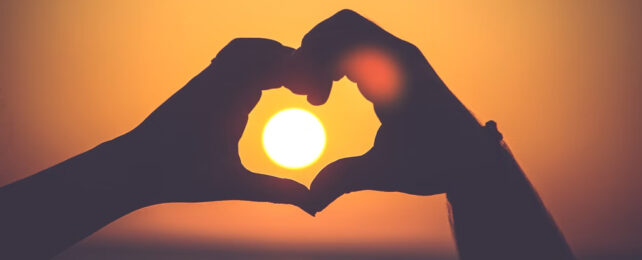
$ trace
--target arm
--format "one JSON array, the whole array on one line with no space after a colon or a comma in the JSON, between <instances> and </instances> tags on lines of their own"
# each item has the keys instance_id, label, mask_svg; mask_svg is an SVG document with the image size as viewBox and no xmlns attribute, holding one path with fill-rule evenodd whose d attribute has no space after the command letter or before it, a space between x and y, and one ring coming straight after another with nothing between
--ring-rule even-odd
<instances>
[{"instance_id":1,"label":"arm","mask_svg":"<svg viewBox=\"0 0 642 260\"><path fill-rule=\"evenodd\" d=\"M483 141L480 158L484 158L481 164L470 172L469 177L456 185L446 194L450 203L452 227L461 259L574 259L572 254L563 236L550 216L536 192L504 143L491 139L490 142ZM494 123L489 123L486 128L494 128ZM497 135L501 140L501 135L493 129Z\"/></svg>"},{"instance_id":2,"label":"arm","mask_svg":"<svg viewBox=\"0 0 642 260\"><path fill-rule=\"evenodd\" d=\"M417 47L396 37L354 11L342 10L313 28L305 37L295 55L302 65L323 73L315 75L294 89L313 88L308 92L323 103L328 95L332 81L344 75L356 82L363 95L373 103L381 124L373 148L362 156L338 160L324 168L311 184L311 191L315 208L320 211L341 195L360 190L395 191L418 195L447 194L452 206L455 233L459 249L463 259L572 259L570 250L530 184L508 151L498 145L501 138L495 128L495 138L487 138L488 125L483 129L472 114L447 87Z\"/></svg>"},{"instance_id":3,"label":"arm","mask_svg":"<svg viewBox=\"0 0 642 260\"><path fill-rule=\"evenodd\" d=\"M247 116L260 97L262 89L281 87L281 66L294 50L274 41L263 39L236 39L229 43L205 69L159 107L135 129L124 135L25 179L0 188L0 259L35 259L49 258L120 217L145 206L169 202L193 202L231 200L263 201L296 205L303 208L308 188L293 181L249 172L241 164L238 154L238 142L247 121Z\"/></svg>"},{"instance_id":4,"label":"arm","mask_svg":"<svg viewBox=\"0 0 642 260\"><path fill-rule=\"evenodd\" d=\"M0 208L2 212L0 219L0 249L0 259L48 259L113 221L137 209L149 205L149 201L145 201L132 183L110 181L109 176L118 171L125 171L126 162L116 151L117 141L109 141L97 147L29 177L0 188Z\"/></svg>"}]
</instances>

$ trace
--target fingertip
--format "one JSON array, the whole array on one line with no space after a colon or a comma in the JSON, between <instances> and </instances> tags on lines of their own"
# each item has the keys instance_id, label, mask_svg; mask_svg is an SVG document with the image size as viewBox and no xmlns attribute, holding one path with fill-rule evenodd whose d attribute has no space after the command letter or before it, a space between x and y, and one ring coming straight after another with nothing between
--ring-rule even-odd
<instances>
[{"instance_id":1,"label":"fingertip","mask_svg":"<svg viewBox=\"0 0 642 260\"><path fill-rule=\"evenodd\" d=\"M315 212L315 214L323 210L339 197L345 193L336 193L336 189L335 191L324 192L320 192L312 195L313 201L309 206L311 210Z\"/></svg>"},{"instance_id":2,"label":"fingertip","mask_svg":"<svg viewBox=\"0 0 642 260\"><path fill-rule=\"evenodd\" d=\"M299 209L300 208L308 214L313 217L315 217L317 212L318 212L315 208L311 207L301 207L300 205Z\"/></svg>"},{"instance_id":3,"label":"fingertip","mask_svg":"<svg viewBox=\"0 0 642 260\"><path fill-rule=\"evenodd\" d=\"M312 93L307 96L307 99L309 103L316 106L324 104L328 99L329 97L330 91L328 87L327 91L325 87L320 87L317 92Z\"/></svg>"},{"instance_id":4,"label":"fingertip","mask_svg":"<svg viewBox=\"0 0 642 260\"><path fill-rule=\"evenodd\" d=\"M330 204L338 198L350 190L344 181L344 179L334 174L324 170L317 176L310 186L310 201L309 205L315 212L319 212L323 210Z\"/></svg>"},{"instance_id":5,"label":"fingertip","mask_svg":"<svg viewBox=\"0 0 642 260\"><path fill-rule=\"evenodd\" d=\"M314 105L320 105L325 103L329 96L333 80L327 76L323 76L327 73L322 73L320 68L304 58L300 54L295 51L294 56L290 59L286 69L285 86L286 87L296 94L303 95L307 95L307 101Z\"/></svg>"}]
</instances>

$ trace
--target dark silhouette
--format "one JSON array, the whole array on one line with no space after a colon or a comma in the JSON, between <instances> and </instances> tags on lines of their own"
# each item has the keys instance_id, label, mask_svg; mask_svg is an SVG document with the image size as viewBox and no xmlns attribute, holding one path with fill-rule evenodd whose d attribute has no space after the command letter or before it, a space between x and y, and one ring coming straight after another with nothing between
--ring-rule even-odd
<instances>
[{"instance_id":1,"label":"dark silhouette","mask_svg":"<svg viewBox=\"0 0 642 260\"><path fill-rule=\"evenodd\" d=\"M354 12L345 9L318 25L304 37L301 47L295 51L276 42L264 39L236 39L229 43L216 57L208 67L169 99L131 132L25 179L0 188L0 259L49 258L121 216L143 207L160 203L229 200L250 200L293 204L312 214L323 209L342 194L360 190L398 191L422 196L446 192L451 205L453 226L461 259L573 259L572 255L564 239L528 181L504 144L494 123L488 122L484 128L446 87L416 47L395 37ZM285 85L297 93L307 94L311 104L322 104L328 97L332 81L346 74L374 104L382 124L373 148L364 156L339 160L325 168L312 184L310 191L293 181L248 172L240 163L237 146L249 113L260 97L261 90ZM378 49L395 59L403 76L398 83L401 93L394 102L384 102L373 95L371 82L340 64L351 51L363 47Z\"/></svg>"},{"instance_id":2,"label":"dark silhouette","mask_svg":"<svg viewBox=\"0 0 642 260\"><path fill-rule=\"evenodd\" d=\"M365 96L374 103L376 112L382 124L372 149L363 156L338 160L324 168L311 185L313 208L319 212L342 194L362 190L396 191L419 195L446 193L451 206L451 219L461 259L573 259L572 253L560 232L527 179L504 144L494 122L488 122L484 128L448 89L415 46L397 38L353 11L343 10L313 28L304 38L301 46L295 53L295 64L311 73L289 82L289 87L305 93L310 86L314 89L308 99L317 105L326 101L333 81L345 75L356 83ZM351 75L349 68L340 65L345 56L358 48L376 48L396 58L403 74L402 94L395 103L379 102L376 97L367 95L373 87L361 81L364 75Z\"/></svg>"},{"instance_id":3,"label":"dark silhouette","mask_svg":"<svg viewBox=\"0 0 642 260\"><path fill-rule=\"evenodd\" d=\"M302 205L308 191L306 187L293 181L248 172L241 164L238 154L238 141L244 129L248 114L262 95L260 90L284 85L282 68L293 50L274 41L263 39L236 39L229 43L203 71L159 107L135 129L124 135L34 175L1 188L0 195L0 259L45 259L53 256L109 223L130 212L149 205L168 202L189 202L231 200L264 201Z\"/></svg>"}]
</instances>

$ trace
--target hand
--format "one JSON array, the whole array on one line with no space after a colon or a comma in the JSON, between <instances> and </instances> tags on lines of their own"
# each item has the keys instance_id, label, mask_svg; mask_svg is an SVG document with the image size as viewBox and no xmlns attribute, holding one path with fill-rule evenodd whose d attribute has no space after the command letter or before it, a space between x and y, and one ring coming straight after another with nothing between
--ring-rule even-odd
<instances>
[{"instance_id":1,"label":"hand","mask_svg":"<svg viewBox=\"0 0 642 260\"><path fill-rule=\"evenodd\" d=\"M375 110L382 124L378 132L373 148L363 156L338 160L324 168L311 185L312 208L318 212L344 193L361 190L396 191L420 195L427 195L447 192L468 173L470 168L483 163L484 130L472 115L447 88L417 48L411 44L395 37L353 11L343 10L313 28L304 38L301 46L294 55L295 68L300 68L296 78L290 78L287 85L296 92L309 94L308 99L312 104L321 104L327 99L333 80L338 80L344 75L356 83L364 96L374 103Z\"/></svg>"},{"instance_id":2,"label":"hand","mask_svg":"<svg viewBox=\"0 0 642 260\"><path fill-rule=\"evenodd\" d=\"M125 162L123 174L115 177L132 182L150 204L166 202L192 202L226 200L264 201L293 204L301 207L308 191L306 187L293 181L249 172L241 164L238 153L238 141L245 127L249 113L261 97L261 90L282 86L283 69L286 59L291 56L293 49L267 39L235 39L220 51L210 65L158 108L133 131L113 141L112 148Z\"/></svg>"}]
</instances>

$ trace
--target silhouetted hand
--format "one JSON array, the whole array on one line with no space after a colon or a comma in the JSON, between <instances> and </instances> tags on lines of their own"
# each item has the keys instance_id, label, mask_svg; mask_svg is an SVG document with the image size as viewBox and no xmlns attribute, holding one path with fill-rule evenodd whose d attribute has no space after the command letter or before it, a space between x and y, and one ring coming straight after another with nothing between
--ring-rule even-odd
<instances>
[{"instance_id":1,"label":"silhouetted hand","mask_svg":"<svg viewBox=\"0 0 642 260\"><path fill-rule=\"evenodd\" d=\"M238 141L245 127L249 113L259 100L262 90L282 86L283 66L294 50L268 39L235 39L221 50L209 66L158 108L135 129L128 134L116 140L117 151L127 154L127 164L124 178L134 181L150 202L185 202L227 200L245 200L295 204L300 207L308 191L306 187L290 180L248 172L241 164L238 153Z\"/></svg>"},{"instance_id":2,"label":"silhouetted hand","mask_svg":"<svg viewBox=\"0 0 642 260\"><path fill-rule=\"evenodd\" d=\"M235 39L221 50L211 64L159 107L135 129L126 134L23 179L0 188L0 247L0 259L48 259L109 223L131 212L150 205L168 202L193 202L227 200L263 201L292 204L303 208L309 191L306 187L293 181L249 172L241 165L238 153L238 141L244 129L249 113L261 96L261 90L281 86L286 62L291 57L293 50L274 41L263 39Z\"/></svg>"},{"instance_id":3,"label":"silhouetted hand","mask_svg":"<svg viewBox=\"0 0 642 260\"><path fill-rule=\"evenodd\" d=\"M356 82L363 95L374 103L375 110L382 124L378 132L373 148L363 156L338 160L324 168L311 185L313 208L318 212L344 193L363 190L398 191L412 194L427 195L446 192L483 158L480 147L487 141L483 129L472 115L447 88L417 48L411 44L395 37L353 11L343 10L314 27L304 38L301 46L295 53L295 68L301 69L289 82L289 87L299 93L309 93L308 100L314 104L321 104L327 99L333 80L337 80L344 75Z\"/></svg>"}]
</instances>

